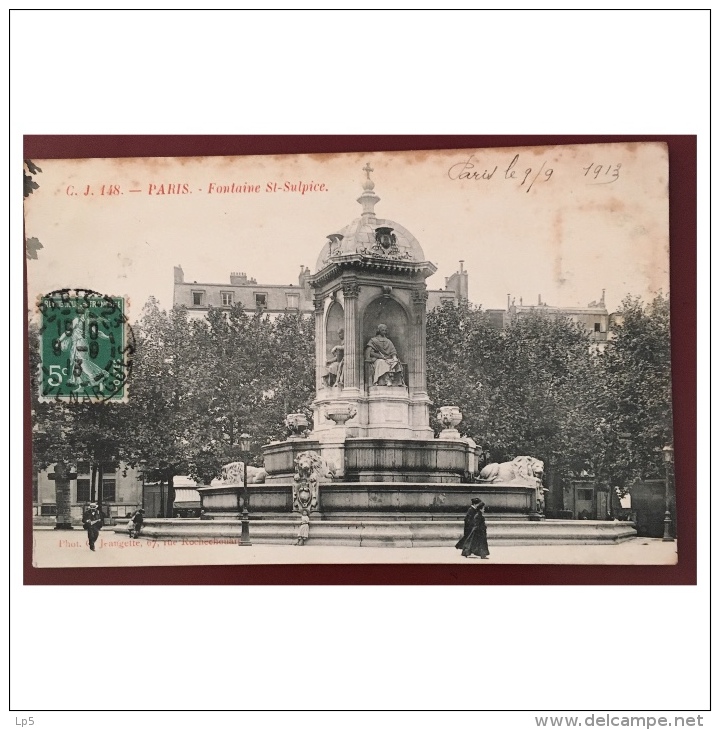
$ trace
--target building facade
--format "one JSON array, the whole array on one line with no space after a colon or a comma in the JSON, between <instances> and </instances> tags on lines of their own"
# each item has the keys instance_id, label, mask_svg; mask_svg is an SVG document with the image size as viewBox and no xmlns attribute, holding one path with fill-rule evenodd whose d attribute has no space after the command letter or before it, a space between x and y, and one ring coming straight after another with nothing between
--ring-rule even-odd
<instances>
[{"instance_id":1,"label":"building facade","mask_svg":"<svg viewBox=\"0 0 720 730\"><path fill-rule=\"evenodd\" d=\"M313 314L313 292L308 281L311 275L310 269L302 264L298 277L298 283L288 285L260 284L244 272L231 272L228 283L206 283L186 281L182 265L174 266L174 286L173 305L187 308L190 318L197 319L206 316L210 309L228 309L239 303L246 312L261 312L273 318L287 312ZM522 296L518 303L508 294L507 309L489 309L485 310L491 321L497 328L505 328L514 319L536 314L552 317L566 317L583 325L596 345L602 348L608 339L610 326L614 320L614 315L608 312L605 303L605 289L599 301L590 302L586 307L574 306L570 307L550 306L539 295L537 304L523 304ZM468 301L469 275L464 266L464 261L460 259L458 270L445 279L445 289L428 290L427 311L431 310L448 302Z\"/></svg>"},{"instance_id":2,"label":"building facade","mask_svg":"<svg viewBox=\"0 0 720 730\"><path fill-rule=\"evenodd\" d=\"M103 464L101 488L96 482L94 491L92 484L91 464L86 461L80 461L76 466L77 477L70 482L71 498L71 516L73 524L81 524L84 506L92 501L101 504L104 515L109 518L121 519L143 506L143 484L142 475L139 471L114 463ZM49 477L53 471L52 467L37 473L36 481L33 485L33 516L35 522L46 522L54 524L57 513L56 492L55 482Z\"/></svg>"},{"instance_id":3,"label":"building facade","mask_svg":"<svg viewBox=\"0 0 720 730\"><path fill-rule=\"evenodd\" d=\"M273 318L286 312L310 315L314 313L313 294L308 282L311 272L309 267L301 266L297 284L284 285L270 284L260 284L244 272L234 272L230 274L229 283L203 283L186 281L182 265L174 266L174 286L173 305L187 308L190 319L204 318L211 308L228 309L239 303L247 313L259 311ZM461 299L468 299L468 272L464 270L464 262L460 261L459 270L446 279L445 289L428 291L427 307L431 310L446 301L457 302Z\"/></svg>"},{"instance_id":4,"label":"building facade","mask_svg":"<svg viewBox=\"0 0 720 730\"><path fill-rule=\"evenodd\" d=\"M515 319L538 314L553 318L568 318L582 325L585 330L589 333L595 346L601 349L605 346L610 335L610 327L615 320L615 316L608 312L605 303L605 291L603 288L600 300L588 303L587 307L565 307L551 306L543 301L539 294L537 304L528 305L523 303L522 296L519 300L519 305L508 293L507 309L494 309L486 310L492 322L500 328L505 327Z\"/></svg>"}]
</instances>

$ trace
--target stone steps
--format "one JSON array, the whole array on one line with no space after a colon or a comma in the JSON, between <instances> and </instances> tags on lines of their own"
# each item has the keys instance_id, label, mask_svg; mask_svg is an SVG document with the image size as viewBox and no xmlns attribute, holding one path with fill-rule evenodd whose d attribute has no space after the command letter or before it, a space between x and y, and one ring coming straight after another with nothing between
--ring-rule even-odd
<instances>
[{"instance_id":1,"label":"stone steps","mask_svg":"<svg viewBox=\"0 0 720 730\"><path fill-rule=\"evenodd\" d=\"M463 520L387 520L355 519L351 520L318 520L310 522L310 536L306 544L322 545L410 547L453 546L463 533ZM488 521L488 543L493 544L514 545L611 544L634 538L637 534L633 524L628 522L576 520L546 520L538 522L503 520L498 522ZM237 520L146 519L140 536L150 539L193 539L204 540L241 538L241 522ZM249 520L250 541L259 544L290 544L295 543L299 526L299 519L274 519L270 520ZM115 532L125 533L124 526L115 526Z\"/></svg>"}]
</instances>

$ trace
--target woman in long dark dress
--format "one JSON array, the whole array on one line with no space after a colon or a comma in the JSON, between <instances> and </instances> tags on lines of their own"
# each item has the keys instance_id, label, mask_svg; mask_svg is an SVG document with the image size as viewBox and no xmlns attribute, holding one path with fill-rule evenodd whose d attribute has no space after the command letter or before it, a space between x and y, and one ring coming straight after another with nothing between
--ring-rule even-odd
<instances>
[{"instance_id":1,"label":"woman in long dark dress","mask_svg":"<svg viewBox=\"0 0 720 730\"><path fill-rule=\"evenodd\" d=\"M465 517L464 526L464 534L455 547L462 550L463 557L479 556L482 559L487 559L489 555L489 550L487 540L487 531L485 519L483 514L485 503L478 498L472 498L470 507Z\"/></svg>"}]
</instances>

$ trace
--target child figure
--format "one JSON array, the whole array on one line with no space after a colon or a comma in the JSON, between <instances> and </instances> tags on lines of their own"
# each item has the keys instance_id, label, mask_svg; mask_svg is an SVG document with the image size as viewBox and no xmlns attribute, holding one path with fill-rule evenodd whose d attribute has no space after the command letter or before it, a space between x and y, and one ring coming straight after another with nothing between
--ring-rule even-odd
<instances>
[{"instance_id":1,"label":"child figure","mask_svg":"<svg viewBox=\"0 0 720 730\"><path fill-rule=\"evenodd\" d=\"M299 528L296 545L304 545L309 536L309 522L310 522L307 510L303 510L301 518L300 528Z\"/></svg>"}]
</instances>

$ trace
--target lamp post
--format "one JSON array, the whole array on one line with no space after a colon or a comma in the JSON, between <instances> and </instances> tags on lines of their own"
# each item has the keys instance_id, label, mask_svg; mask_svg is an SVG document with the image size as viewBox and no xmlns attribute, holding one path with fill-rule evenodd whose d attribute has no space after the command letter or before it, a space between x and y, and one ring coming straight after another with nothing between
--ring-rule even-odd
<instances>
[{"instance_id":1,"label":"lamp post","mask_svg":"<svg viewBox=\"0 0 720 730\"><path fill-rule=\"evenodd\" d=\"M610 519L614 519L615 516L614 511L614 497L617 487L610 486L609 491L609 509L608 511ZM632 434L628 432L619 432L618 437L619 441L629 449L631 445Z\"/></svg>"},{"instance_id":2,"label":"lamp post","mask_svg":"<svg viewBox=\"0 0 720 730\"><path fill-rule=\"evenodd\" d=\"M247 469L250 456L250 447L251 439L249 434L244 432L240 437L240 444L244 459L243 470L243 506L241 518L242 522L241 536L238 546L250 546L251 544L249 537L248 493L247 482Z\"/></svg>"},{"instance_id":3,"label":"lamp post","mask_svg":"<svg viewBox=\"0 0 720 730\"><path fill-rule=\"evenodd\" d=\"M662 448L665 467L665 509L663 541L673 541L674 537L671 537L670 532L672 521L670 509L670 467L673 462L674 450L671 445L667 445Z\"/></svg>"}]
</instances>

